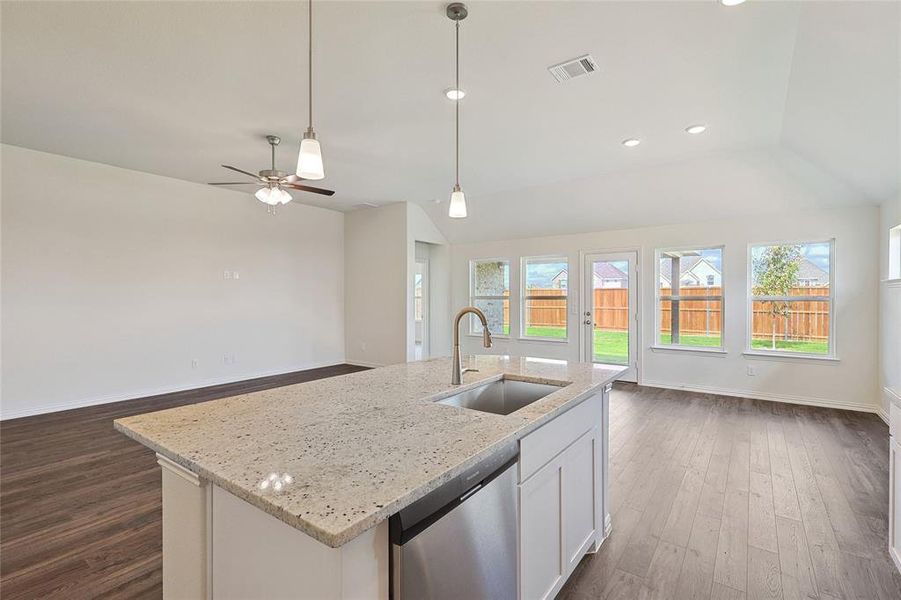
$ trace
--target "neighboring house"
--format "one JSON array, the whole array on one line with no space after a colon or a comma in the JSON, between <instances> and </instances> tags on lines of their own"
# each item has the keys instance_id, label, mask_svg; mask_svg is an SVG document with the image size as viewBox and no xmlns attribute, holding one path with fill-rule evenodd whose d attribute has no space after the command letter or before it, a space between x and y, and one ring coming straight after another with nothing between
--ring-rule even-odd
<instances>
[{"instance_id":1,"label":"neighboring house","mask_svg":"<svg viewBox=\"0 0 901 600\"><path fill-rule=\"evenodd\" d=\"M803 258L799 266L799 270L797 278L799 287L827 287L829 284L829 274L824 270L819 267L807 258Z\"/></svg>"},{"instance_id":2,"label":"neighboring house","mask_svg":"<svg viewBox=\"0 0 901 600\"><path fill-rule=\"evenodd\" d=\"M703 256L682 256L680 263L681 275L679 281L681 287L719 287L722 283L722 276L720 271ZM670 287L672 278L672 264L670 259L661 259L660 264L660 287Z\"/></svg>"},{"instance_id":3,"label":"neighboring house","mask_svg":"<svg viewBox=\"0 0 901 600\"><path fill-rule=\"evenodd\" d=\"M627 287L628 281L628 275L624 272L608 262L599 262L594 264L594 288L623 288ZM566 269L559 272L551 281L554 288L565 289L568 287L568 274Z\"/></svg>"}]
</instances>

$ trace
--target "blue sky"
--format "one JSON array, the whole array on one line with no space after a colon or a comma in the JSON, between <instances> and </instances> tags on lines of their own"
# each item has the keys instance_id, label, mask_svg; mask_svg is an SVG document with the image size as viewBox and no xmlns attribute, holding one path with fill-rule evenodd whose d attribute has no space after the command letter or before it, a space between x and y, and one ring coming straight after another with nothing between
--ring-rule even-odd
<instances>
[{"instance_id":1,"label":"blue sky","mask_svg":"<svg viewBox=\"0 0 901 600\"><path fill-rule=\"evenodd\" d=\"M565 260L564 262L542 263L531 263L526 266L527 281L531 287L552 287L552 278L563 269L567 267ZM821 268L829 270L829 243L805 244L801 245L802 255ZM703 249L700 254L718 269L722 271L722 249ZM763 251L763 245L753 248L753 255L756 256Z\"/></svg>"},{"instance_id":2,"label":"blue sky","mask_svg":"<svg viewBox=\"0 0 901 600\"><path fill-rule=\"evenodd\" d=\"M531 263L526 265L526 280L529 286L541 288L546 287L552 287L551 279L562 270L567 268L566 261L561 262L547 263Z\"/></svg>"},{"instance_id":3,"label":"blue sky","mask_svg":"<svg viewBox=\"0 0 901 600\"><path fill-rule=\"evenodd\" d=\"M829 270L829 255L830 245L827 241L821 243L801 244L801 254L806 258L819 267L827 271ZM766 246L757 246L752 249L752 255L755 259L764 250Z\"/></svg>"}]
</instances>

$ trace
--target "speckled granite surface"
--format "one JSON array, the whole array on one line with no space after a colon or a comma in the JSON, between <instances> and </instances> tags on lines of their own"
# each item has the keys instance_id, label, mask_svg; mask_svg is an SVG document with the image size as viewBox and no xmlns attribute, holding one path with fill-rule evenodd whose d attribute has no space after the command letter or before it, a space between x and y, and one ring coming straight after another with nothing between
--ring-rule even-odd
<instances>
[{"instance_id":1,"label":"speckled granite surface","mask_svg":"<svg viewBox=\"0 0 901 600\"><path fill-rule=\"evenodd\" d=\"M451 362L449 358L403 364L115 420L117 430L329 546L339 547L516 438L517 439L598 391L605 384L617 378L624 369L541 359L498 356L464 357L464 365L480 368L478 373L465 373L462 386L450 386ZM504 376L521 380L569 385L509 415L503 416L438 404L434 401ZM280 491L259 485L273 473L291 475Z\"/></svg>"}]
</instances>

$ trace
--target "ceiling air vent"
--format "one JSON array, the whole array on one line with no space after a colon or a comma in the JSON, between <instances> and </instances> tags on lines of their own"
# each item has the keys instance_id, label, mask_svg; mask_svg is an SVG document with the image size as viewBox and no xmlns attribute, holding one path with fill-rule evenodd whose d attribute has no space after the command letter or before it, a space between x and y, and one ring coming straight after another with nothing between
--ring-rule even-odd
<instances>
[{"instance_id":1,"label":"ceiling air vent","mask_svg":"<svg viewBox=\"0 0 901 600\"><path fill-rule=\"evenodd\" d=\"M580 57L566 61L548 68L549 71L559 83L578 77L590 74L594 72L598 69L597 64L591 55L585 55Z\"/></svg>"}]
</instances>

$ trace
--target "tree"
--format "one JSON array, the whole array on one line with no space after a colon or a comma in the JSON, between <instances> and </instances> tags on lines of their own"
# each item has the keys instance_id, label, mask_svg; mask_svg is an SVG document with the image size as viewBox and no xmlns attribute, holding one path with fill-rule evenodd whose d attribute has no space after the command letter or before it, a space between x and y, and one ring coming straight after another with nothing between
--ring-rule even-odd
<instances>
[{"instance_id":1,"label":"tree","mask_svg":"<svg viewBox=\"0 0 901 600\"><path fill-rule=\"evenodd\" d=\"M801 258L801 247L797 245L778 245L767 247L760 256L754 258L752 262L754 287L752 292L756 296L788 296L797 283L797 278L800 268ZM790 312L789 302L774 300L763 301L772 320L772 349L776 350L776 335L777 319L781 317L786 318Z\"/></svg>"}]
</instances>

